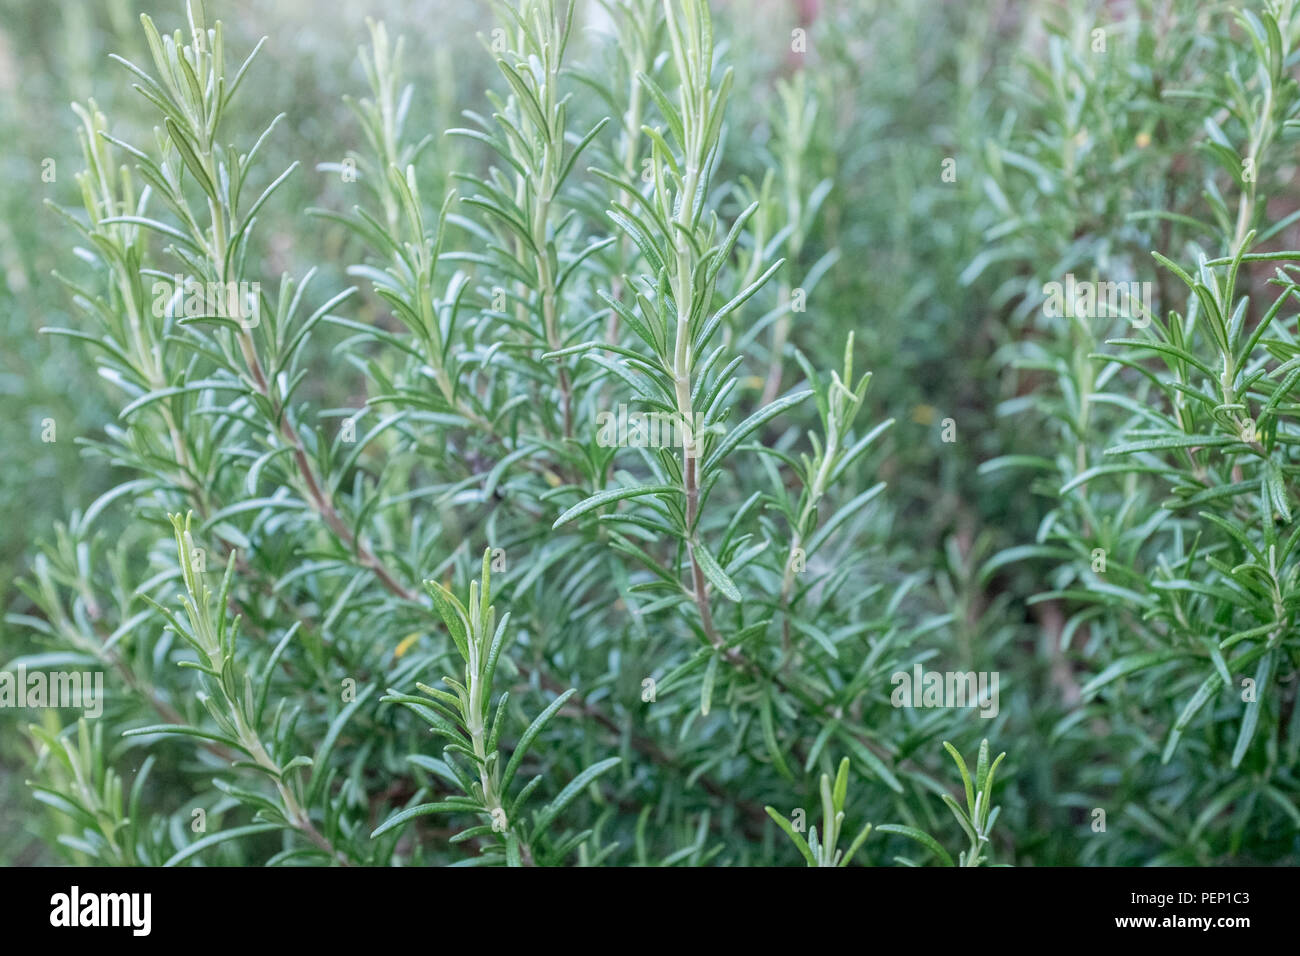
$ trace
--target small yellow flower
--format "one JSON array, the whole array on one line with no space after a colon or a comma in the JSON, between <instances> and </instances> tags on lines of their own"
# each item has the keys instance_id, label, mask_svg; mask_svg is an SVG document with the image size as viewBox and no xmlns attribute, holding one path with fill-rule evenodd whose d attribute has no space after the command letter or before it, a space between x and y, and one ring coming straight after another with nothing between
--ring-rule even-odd
<instances>
[{"instance_id":1,"label":"small yellow flower","mask_svg":"<svg viewBox=\"0 0 1300 956\"><path fill-rule=\"evenodd\" d=\"M1135 141L1138 148L1143 149L1147 148L1151 142L1151 137L1149 133L1145 131L1138 133Z\"/></svg>"}]
</instances>

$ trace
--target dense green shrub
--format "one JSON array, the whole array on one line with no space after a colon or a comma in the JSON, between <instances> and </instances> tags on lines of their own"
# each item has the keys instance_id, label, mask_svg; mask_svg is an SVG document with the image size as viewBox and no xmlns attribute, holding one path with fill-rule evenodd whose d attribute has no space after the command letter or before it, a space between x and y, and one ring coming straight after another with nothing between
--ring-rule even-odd
<instances>
[{"instance_id":1,"label":"dense green shrub","mask_svg":"<svg viewBox=\"0 0 1300 956\"><path fill-rule=\"evenodd\" d=\"M1028 102L1026 132L989 146L988 193L999 212L985 259L1024 264L998 293L1013 309L1019 342L1008 342L1026 394L1004 403L1003 413L1022 417L1031 402L1045 412L1055 456L1014 455L985 463L983 473L1025 468L1036 471L1035 488L1052 502L1029 543L1014 546L989 562L984 573L1030 558L1056 565L1032 602L1047 609L1067 709L1051 732L1053 746L1091 760L1124 758L1122 840L1109 849L1096 842L1085 859L1208 863L1228 853L1268 861L1294 858L1296 809L1294 590L1289 475L1294 474L1285 424L1290 403L1295 316L1285 317L1292 267L1253 271L1296 255L1253 251L1285 235L1297 216L1269 214L1270 196L1295 204L1282 158L1295 133L1300 91L1290 73L1300 32L1291 2L1229 14L1206 36L1205 19L1175 6L1148 10L1152 17L1183 13L1158 37L1139 21L1097 34L1061 26L1049 30L1046 62L1031 64L1020 97ZM1121 283L1119 300L1062 310L1050 298L1073 275L1077 287ZM1091 806L1113 805L1114 772L1087 781Z\"/></svg>"},{"instance_id":2,"label":"dense green shrub","mask_svg":"<svg viewBox=\"0 0 1300 956\"><path fill-rule=\"evenodd\" d=\"M266 42L191 0L171 34L111 3L101 29L114 61L87 71L74 108L84 173L52 181L48 231L23 219L33 197L5 192L6 227L31 254L15 312L49 334L5 333L21 345L7 389L25 397L27 428L53 418L59 442L22 441L43 470L71 477L58 502L23 493L6 559L29 561L3 642L5 670L103 671L108 694L99 717L46 709L32 725L6 712L6 760L31 781L23 810L45 853L85 863L585 865L1294 862L1297 855L1296 563L1288 418L1300 407L1295 272L1291 180L1300 25L1288 0L1238 12L1149 0L1121 19L1109 6L809 4L784 12L696 0L518 0L493 6L490 20L458 3L451 47L420 29L421 12L334 28L367 37L350 74L327 44L286 61L291 23L266 10ZM983 708L926 699L920 673L1000 677ZM1088 308L1051 291L1133 282L1148 294ZM27 10L36 37L64 34Z\"/></svg>"}]
</instances>

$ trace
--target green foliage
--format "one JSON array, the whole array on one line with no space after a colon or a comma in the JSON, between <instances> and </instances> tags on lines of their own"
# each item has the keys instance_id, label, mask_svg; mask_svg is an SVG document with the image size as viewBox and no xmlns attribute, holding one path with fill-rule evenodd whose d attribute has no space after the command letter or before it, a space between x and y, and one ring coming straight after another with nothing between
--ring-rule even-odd
<instances>
[{"instance_id":1,"label":"green foliage","mask_svg":"<svg viewBox=\"0 0 1300 956\"><path fill-rule=\"evenodd\" d=\"M816 211L787 183L787 207L756 201L732 213L718 184L731 72L716 70L711 13L696 1L610 8L633 43L618 50L626 89L605 91L624 123L570 124L574 6L543 1L503 8L494 113L455 135L488 152L486 173L457 173L458 189L430 215L416 167L431 139L409 137L411 92L400 76L404 50L376 23L362 60L371 95L352 104L369 150L321 168L356 174L364 201L349 214L313 213L356 234L366 260L350 269L396 322L357 319L355 290L317 293L312 271L261 290L257 228L299 166L264 175L259 160L279 121L244 146L229 146L256 51L228 73L224 29L190 5L188 31L164 35L142 17L152 68L120 60L159 122L148 147L116 136L94 104L82 109L83 215L64 214L89 248L86 274L64 280L94 328L54 330L94 350L102 375L122 393L121 421L91 448L132 474L73 520L25 588L38 613L23 619L50 644L112 669L124 689L111 718L125 744L167 754L171 780L212 781L192 799L214 829L152 826L109 795L63 811L86 831L74 846L100 860L385 863L431 860L548 865L570 861L752 862L761 809L743 793L784 793L829 760L827 744L845 746L886 799L901 809L924 770L898 762L902 725L879 687L934 622L902 607L917 578L873 584L853 554L883 483L853 490L883 426L857 422L871 375L855 376L853 334L830 377L792 348L804 384L783 396L763 397L770 375L741 376L747 305L782 268L777 236L799 253ZM331 328L345 332L337 351L365 384L365 407L319 413L304 396L313 379L311 343ZM785 154L796 170L816 111L803 80L784 86ZM646 444L604 432L616 405L664 414L676 436ZM95 524L131 500L141 531L110 545ZM146 530L177 508L198 517L171 518L176 550L169 556ZM456 596L472 540L483 543L481 577ZM833 860L846 765L820 852ZM422 675L457 659L462 674L433 687ZM790 417L811 397L818 415L808 433ZM619 161L609 172L581 164L586 150ZM227 569L217 590L205 583L209 555ZM179 580L185 615L173 614L163 593ZM425 752L423 727L445 741L441 759ZM451 821L441 841L422 829L435 814ZM134 827L149 835L123 848L115 836ZM773 369L777 352L752 363L755 374ZM511 606L498 623L489 596ZM761 209L762 240L747 230Z\"/></svg>"},{"instance_id":2,"label":"green foliage","mask_svg":"<svg viewBox=\"0 0 1300 956\"><path fill-rule=\"evenodd\" d=\"M453 741L444 749L444 760L440 765L416 754L410 759L463 788L466 797L418 804L397 813L372 833L373 838L421 815L470 811L484 814L485 824L463 830L449 841L453 843L492 834L498 842L484 852L486 859L493 853L513 866L532 865L537 856L560 862L567 852L591 837L590 829L563 839L557 848L543 855L537 844L557 815L601 774L619 764L619 757L608 758L581 771L552 802L536 814L531 827L520 821L520 806L541 781L540 774L523 786L513 800L507 795L530 745L574 691L562 693L527 726L503 771L497 747L508 695L501 694L493 711L491 695L493 677L504 646L509 614L495 626L495 610L489 603L491 549L484 553L481 582L471 582L467 607L438 582L425 581L435 606L465 664L463 682L445 676L444 681L454 694L418 683L424 698L391 694L382 700L404 704L429 723L434 733ZM458 757L469 762L470 772L460 765Z\"/></svg>"},{"instance_id":3,"label":"green foliage","mask_svg":"<svg viewBox=\"0 0 1300 956\"><path fill-rule=\"evenodd\" d=\"M831 867L848 865L870 834L872 827L870 823L865 825L846 850L837 850L836 846L844 820L850 762L848 758L842 758L833 785L828 774L822 774L820 786L823 814L822 834L819 839L815 826L806 841L791 822L770 806L764 808L795 844L809 866Z\"/></svg>"},{"instance_id":4,"label":"green foliage","mask_svg":"<svg viewBox=\"0 0 1300 956\"><path fill-rule=\"evenodd\" d=\"M48 708L21 733L0 734L0 805L21 805L13 858L119 865L899 865L1285 863L1300 854L1296 438L1300 360L1294 171L1300 19L1291 0L1210 9L1189 0L990 9L962 4L711 5L705 0L527 0L436 6L447 27L430 35L426 7L394 9L385 25L346 9L325 36L277 8L259 16L260 39L197 0L170 34L125 0L55 15L22 0L21 74L40 77L0 126L16 142L0 192L5 352L0 389L26 402L0 429L31 466L0 465L0 570L26 567L7 603L2 668L104 672L102 717ZM1002 702L986 725L972 708L896 704L891 684L922 666L932 673L1001 675ZM33 135L70 98L66 142L80 147L82 174L20 189L53 146ZM1051 284L1125 284L1121 295L1066 303ZM58 420L58 442L36 441L46 416ZM4 730L32 716L3 710Z\"/></svg>"},{"instance_id":5,"label":"green foliage","mask_svg":"<svg viewBox=\"0 0 1300 956\"><path fill-rule=\"evenodd\" d=\"M1055 458L1012 456L985 464L984 474L1027 465L1043 477L1034 486L1054 503L1037 528L1037 543L1009 548L986 565L986 577L1025 559L1059 562L1051 584L1032 600L1066 609L1056 654L1081 647L1090 675L1069 688L1071 712L1062 713L1050 739L1066 746L1084 747L1081 731L1093 718L1107 719L1106 752L1127 751L1134 774L1122 822L1129 845L1164 845L1161 862L1203 862L1240 851L1248 840L1261 859L1277 859L1295 825L1294 649L1289 646L1296 595L1287 414L1295 315L1287 316L1294 253L1251 251L1284 231L1294 216L1271 219L1267 199L1287 189L1277 169L1279 146L1294 138L1298 88L1284 67L1300 37L1292 3L1231 12L1206 44L1186 19L1157 42L1144 31L1107 31L1117 50L1091 57L1081 23L1052 35L1050 64L1034 65L1031 93L1058 104L1049 134L1023 144L1023 155L990 146L990 196L1009 214L1013 195L1032 212L989 232L1000 244L987 258L1023 259L1040 265L1030 282L1061 281L1067 271L1089 281L1148 281L1150 299L1091 314L1047 309L1050 328L1018 348L1020 368L1052 377L1052 388L1035 385L1060 447ZM1126 201L1097 178L1119 176L1133 186ZM1044 299L1032 289L1015 311L1027 317ZM1105 105L1119 100L1144 105L1115 118ZM1194 143L1199 162L1187 173L1187 141ZM1006 295L1023 286L1021 277L1007 280ZM1023 175L1036 184L1027 192L1015 180ZM1228 40L1229 23L1247 42Z\"/></svg>"},{"instance_id":6,"label":"green foliage","mask_svg":"<svg viewBox=\"0 0 1300 956\"><path fill-rule=\"evenodd\" d=\"M952 857L932 835L909 826L885 825L879 831L899 833L919 843L933 853L947 866L976 867L984 860L991 830L1001 808L992 806L992 792L997 768L1006 755L1002 753L989 764L988 740L981 741L974 781L959 752L945 741L944 746L955 762L962 780L965 796L964 808L951 795L944 793L942 798L970 842L968 848L960 852L955 864Z\"/></svg>"}]
</instances>

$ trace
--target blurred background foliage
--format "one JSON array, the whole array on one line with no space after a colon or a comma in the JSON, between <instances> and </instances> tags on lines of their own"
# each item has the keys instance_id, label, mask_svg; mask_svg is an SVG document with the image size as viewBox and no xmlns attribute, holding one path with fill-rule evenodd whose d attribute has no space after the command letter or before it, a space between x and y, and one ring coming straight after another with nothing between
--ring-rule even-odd
<instances>
[{"instance_id":1,"label":"blurred background foliage","mask_svg":"<svg viewBox=\"0 0 1300 956\"><path fill-rule=\"evenodd\" d=\"M789 339L819 368L839 367L846 335L855 332L860 365L875 372L862 417L898 420L883 440L875 471L890 487L872 519L870 560L900 578L915 573L917 614L952 614L949 624L920 638L955 668L1001 672L1002 713L992 722L961 711L917 735L914 758L947 779L946 754L916 744L945 735L969 754L983 735L1006 752L999 861L1026 865L1220 861L1295 863L1300 855L1294 827L1284 821L1249 827L1237 817L1190 831L1189 789L1223 780L1187 755L1162 768L1139 713L1086 714L1078 708L1084 644L1061 639L1070 608L1032 599L1060 582L1045 580L1051 565L994 558L1031 540L1056 501L1031 492L1023 472L979 467L1004 455L1051 456L1070 439L1070 377L1054 374L1080 354L1075 329L1042 317L1040 288L1061 274L1124 271L1156 281L1149 250L1177 247L1177 223L1128 218L1137 209L1184 209L1202 193L1204 171L1188 150L1203 113L1161 98L1160 89L1215 72L1230 30L1217 4L1148 0L1124 3L718 0L713 6L724 53L737 72L721 179L756 184L782 160L772 123L781 107L777 84L801 65L819 104L805 155L807 183L829 180L832 188L807 230L797 261L807 268L833 249L839 254L789 329ZM69 236L43 200L76 203L73 174L82 167L69 102L95 98L123 138L140 141L154 120L107 53L146 63L139 13L171 25L182 11L144 0L57 3L7 0L0 14L0 449L0 606L28 614L32 605L13 587L41 541L115 482L104 460L82 458L76 439L101 433L113 409L88 355L36 330L78 324L52 270L68 267ZM405 36L407 77L416 87L410 122L421 131L459 126L461 109L487 110L484 93L497 79L476 35L492 26L488 6L468 0L361 0L345 4L223 0L206 5L226 25L228 49L247 50L263 35L272 37L243 94L241 128L262 129L282 110L288 119L268 145L265 169L303 163L263 218L264 275L321 266L318 296L349 283L344 267L359 258L355 240L334 223L306 218L306 208L344 209L353 202L338 174L316 168L361 147L359 125L342 98L366 92L356 49L367 42L366 18L383 19L391 36ZM43 811L23 784L31 745L16 729L30 714L0 711L0 863L53 863ZM358 404L359 376L333 349L341 336L321 330L304 361L315 370L300 396L325 409ZM440 136L420 157L421 192L431 204L450 186L449 172L485 164L464 139ZM576 58L585 62L601 19L595 3L584 5ZM0 662L29 650L29 636L6 625ZM808 29L807 55L791 54L791 29ZM130 511L118 511L112 533L131 536ZM1107 833L1090 827L1096 807L1110 808ZM1090 55L1097 26L1106 30L1106 53ZM57 441L41 441L44 419L56 422ZM576 112L601 116L599 104L578 102ZM380 308L368 292L357 319ZM54 161L54 181L41 179L45 161ZM947 419L955 425L955 442L941 437Z\"/></svg>"}]
</instances>

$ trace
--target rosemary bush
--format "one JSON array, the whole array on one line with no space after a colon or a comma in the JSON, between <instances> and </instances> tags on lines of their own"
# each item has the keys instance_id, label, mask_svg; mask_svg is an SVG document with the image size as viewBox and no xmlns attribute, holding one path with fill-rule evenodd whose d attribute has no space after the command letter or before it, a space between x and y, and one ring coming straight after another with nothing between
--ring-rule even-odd
<instances>
[{"instance_id":1,"label":"rosemary bush","mask_svg":"<svg viewBox=\"0 0 1300 956\"><path fill-rule=\"evenodd\" d=\"M1105 4L809 4L791 10L699 0L514 0L454 10L456 46L434 42L427 8L344 21L350 67L305 33L312 69L278 75L293 21L266 10L261 41L198 0L134 17L123 0L103 13L105 52L74 84L79 173L44 192L57 236L4 293L44 327L0 374L61 437L31 453L65 487L32 489L30 516L6 495L5 566L27 565L8 603L3 670L104 672L103 714L82 719L55 708L5 721L0 762L22 774L27 858L121 865L946 865L1294 862L1299 851L1295 608L1300 596L1290 431L1300 385L1293 166L1300 17L1289 0L1233 11L1180 0L1143 0L1122 15ZM922 673L1001 676L986 714L898 687ZM5 228L26 249L30 196L4 190ZM1073 297L1107 282L1147 291L1133 298ZM78 387L28 368L56 355ZM28 9L35 50L59 30Z\"/></svg>"},{"instance_id":2,"label":"rosemary bush","mask_svg":"<svg viewBox=\"0 0 1300 956\"><path fill-rule=\"evenodd\" d=\"M1065 703L1048 740L1079 755L1123 752L1131 769L1120 782L1122 842L1093 841L1085 860L1203 864L1235 854L1269 862L1293 857L1297 813L1294 615L1296 599L1287 417L1293 388L1295 315L1285 315L1296 253L1255 251L1286 234L1296 214L1269 214L1269 197L1295 204L1279 161L1296 130L1297 86L1289 72L1300 33L1294 4L1279 1L1254 10L1215 11L1219 29L1199 37L1206 15L1173 17L1174 28L1157 39L1135 22L1105 31L1104 58L1086 18L1051 27L1047 63L1033 65L1022 95L1038 110L1057 105L1034 136L989 148L988 190L1001 216L988 257L1034 266L1007 280L1000 291L1029 335L1004 347L1026 379L1025 395L1004 402L1004 414L1023 416L1031 400L1045 416L1056 457L1020 453L985 463L982 473L1032 469L1036 488L1051 500L1029 544L1014 545L985 564L984 575L1028 559L1056 565L1048 586L1035 588L1053 673ZM1062 312L1043 301L1069 272L1085 283L1144 281L1146 296ZM1113 773L1091 779L1081 806L1115 806ZM1173 16L1182 6L1152 4L1151 16ZM1123 193L1100 184L1121 175L1128 187ZM1108 104L1130 103L1118 117ZM973 262L968 279L987 266Z\"/></svg>"},{"instance_id":3,"label":"rosemary bush","mask_svg":"<svg viewBox=\"0 0 1300 956\"><path fill-rule=\"evenodd\" d=\"M62 278L84 317L82 326L47 330L85 345L122 398L117 422L87 447L129 475L62 526L23 586L37 614L19 615L46 647L20 664L109 669L115 688L94 731L37 727L36 796L54 809L61 844L85 859L119 863L240 862L781 862L785 853L761 807L816 798L815 772L838 759L836 812L842 812L850 765L880 812L917 822L908 804L935 781L905 758L906 723L889 703L888 674L909 663L914 638L943 623L904 606L917 576L891 580L854 559L882 483L869 481L871 448L890 423L860 420L870 374L856 374L852 333L829 374L790 347L790 278L758 329L744 323L753 299L803 246L828 184L804 202L799 164L815 109L803 79L782 87L783 205L772 184L728 186L719 177L733 73L717 61L711 13L699 0L609 7L620 32L618 87L569 64L576 6L545 1L503 7L487 46L502 76L492 115L450 132L488 153L486 172L453 172L454 190L430 207L414 165L433 137L409 134L411 90L400 77L404 50L376 23L361 57L371 89L352 104L367 146L321 168L357 180L365 197L349 211L312 210L357 235L356 288L318 292L315 271L267 280L258 270L258 224L296 168L263 170L259 156L278 126L244 133L237 120L255 56L229 63L224 30L191 3L186 28L166 36L144 15L149 64L113 57L156 114L152 140L123 140L93 103L76 107L85 162L80 214L63 213L82 240L87 268ZM333 329L335 350L364 384L361 406L314 408L309 343ZM137 521L115 542L95 529L103 514L127 506ZM572 88L599 88L610 114L584 118ZM113 766L138 747L149 751L129 790ZM965 863L987 856L988 793L976 837ZM809 267L810 285L836 258L831 250Z\"/></svg>"}]
</instances>

